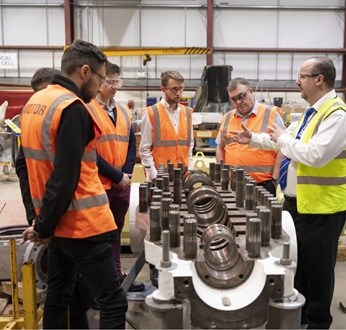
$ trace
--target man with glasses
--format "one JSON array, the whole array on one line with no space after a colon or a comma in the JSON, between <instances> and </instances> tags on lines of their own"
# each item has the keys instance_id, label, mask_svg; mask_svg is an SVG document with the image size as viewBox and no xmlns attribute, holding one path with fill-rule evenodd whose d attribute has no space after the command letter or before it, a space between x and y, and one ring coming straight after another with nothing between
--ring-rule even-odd
<instances>
[{"instance_id":1,"label":"man with glasses","mask_svg":"<svg viewBox=\"0 0 346 330\"><path fill-rule=\"evenodd\" d=\"M184 78L178 71L167 71L161 73L161 90L164 95L160 102L150 107L143 109L142 113L141 132L141 140L139 150L141 161L143 165L149 173L151 180L155 180L157 175L157 169L160 164L164 164L167 168L167 159L177 167L178 162L182 162L185 168L193 171L193 158L192 151L194 144L192 124L192 109L179 104L181 99L184 87Z\"/></svg>"},{"instance_id":2,"label":"man with glasses","mask_svg":"<svg viewBox=\"0 0 346 330\"><path fill-rule=\"evenodd\" d=\"M119 239L113 242L114 263L116 268L120 283L124 281L126 275L122 273L120 256L121 252L121 241L120 237L124 224L126 215L130 201L130 188L131 178L136 160L136 139L132 127L132 116L128 109L125 105L115 102L114 99L118 89L122 87L123 81L119 78L121 71L118 65L108 62L106 69L106 78L100 86L96 98L90 104L94 110L102 129L102 134L97 142L97 161L100 178L106 191L109 200L109 204L118 228L119 235ZM142 291L146 288L142 282L135 281L128 291Z\"/></svg>"},{"instance_id":3,"label":"man with glasses","mask_svg":"<svg viewBox=\"0 0 346 330\"><path fill-rule=\"evenodd\" d=\"M249 83L245 78L239 77L230 81L227 88L230 99L235 108L227 113L222 118L221 124L216 141L217 145L216 156L217 161L224 160L225 163L234 166L238 166L246 171L258 184L262 186L275 196L276 192L277 181L279 177L279 170L282 158L282 154L271 150L263 150L245 145L241 145L234 142L231 138L230 130L237 130L241 129L241 123L245 124L257 133L263 132L267 132L267 125L272 126L274 122L283 129L286 128L276 106L270 106L263 104L259 104L252 95L253 89L249 87Z\"/></svg>"},{"instance_id":4,"label":"man with glasses","mask_svg":"<svg viewBox=\"0 0 346 330\"><path fill-rule=\"evenodd\" d=\"M154 183L157 176L157 168L162 163L166 168L168 159L177 168L178 162L182 162L185 168L189 170L193 170L193 158L192 151L194 143L192 124L192 109L179 104L181 99L184 87L184 78L178 71L167 71L161 73L161 90L164 95L161 101L150 107L143 109L142 113L141 132L141 140L139 148L139 154L141 158L141 162L150 178ZM153 284L157 287L158 274L157 269L151 266L151 272L150 277Z\"/></svg>"},{"instance_id":5,"label":"man with glasses","mask_svg":"<svg viewBox=\"0 0 346 330\"><path fill-rule=\"evenodd\" d=\"M78 39L64 51L61 63L61 75L54 76L52 84L33 95L23 109L21 116L21 141L22 150L17 157L16 168L19 177L22 192L30 195L37 215L33 222L33 226L26 229L23 235L23 242L29 239L37 245L48 243L48 286L43 315L43 329L68 329L68 305L72 297L76 281L76 273L78 269L100 304L100 328L108 329L113 328L124 329L127 306L126 295L117 280L110 241L117 239L117 228L108 203L108 199L97 173L95 143L101 131L96 119L86 105L95 97L106 72L106 57L95 45Z\"/></svg>"},{"instance_id":6,"label":"man with glasses","mask_svg":"<svg viewBox=\"0 0 346 330\"><path fill-rule=\"evenodd\" d=\"M301 92L301 97L308 102L309 107L298 122L291 124L286 131L274 124L270 129L270 134L262 134L252 133L244 124L243 131L234 132L233 140L242 143L248 143L254 147L280 149L285 156L280 171L280 184L285 196L284 209L290 212L294 221L297 235L298 251L298 260L295 278L295 288L306 297L306 301L302 313L302 323L307 323L309 329L329 329L333 319L330 310L334 287L334 270L337 256L338 240L345 222L346 216L346 105L336 94L334 87L336 72L334 64L330 59L323 57L315 57L307 60L301 65L299 75L296 82Z\"/></svg>"}]
</instances>

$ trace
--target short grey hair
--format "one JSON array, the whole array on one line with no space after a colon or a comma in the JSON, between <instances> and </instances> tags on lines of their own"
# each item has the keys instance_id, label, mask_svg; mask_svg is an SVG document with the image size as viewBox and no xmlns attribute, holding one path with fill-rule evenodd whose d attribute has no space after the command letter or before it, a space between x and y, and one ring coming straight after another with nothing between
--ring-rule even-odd
<instances>
[{"instance_id":1,"label":"short grey hair","mask_svg":"<svg viewBox=\"0 0 346 330\"><path fill-rule=\"evenodd\" d=\"M229 82L227 87L227 91L232 91L236 89L238 85L243 85L247 86L247 89L250 89L250 85L247 79L246 79L242 77L236 77Z\"/></svg>"}]
</instances>

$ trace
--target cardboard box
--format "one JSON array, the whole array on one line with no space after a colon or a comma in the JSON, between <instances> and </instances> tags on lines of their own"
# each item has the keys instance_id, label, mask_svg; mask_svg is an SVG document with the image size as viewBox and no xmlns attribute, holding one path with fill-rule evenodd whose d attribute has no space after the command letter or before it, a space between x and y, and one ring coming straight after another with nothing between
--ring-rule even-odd
<instances>
[{"instance_id":1,"label":"cardboard box","mask_svg":"<svg viewBox=\"0 0 346 330\"><path fill-rule=\"evenodd\" d=\"M282 107L281 109L282 113L303 113L306 109L306 107L302 107L301 105L297 104L291 104L289 105L282 105Z\"/></svg>"}]
</instances>

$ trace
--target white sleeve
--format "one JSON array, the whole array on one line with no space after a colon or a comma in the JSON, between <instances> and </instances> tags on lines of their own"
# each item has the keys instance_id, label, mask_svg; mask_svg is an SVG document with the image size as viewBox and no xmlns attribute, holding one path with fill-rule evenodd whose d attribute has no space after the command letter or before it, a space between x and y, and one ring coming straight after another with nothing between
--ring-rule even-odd
<instances>
[{"instance_id":1,"label":"white sleeve","mask_svg":"<svg viewBox=\"0 0 346 330\"><path fill-rule=\"evenodd\" d=\"M141 160L142 165L145 167L150 168L150 173L151 179L152 179L156 178L156 174L157 172L155 166L155 162L152 153L152 132L153 128L148 114L148 111L146 111L142 114L141 129L141 140L139 148L139 153Z\"/></svg>"}]
</instances>

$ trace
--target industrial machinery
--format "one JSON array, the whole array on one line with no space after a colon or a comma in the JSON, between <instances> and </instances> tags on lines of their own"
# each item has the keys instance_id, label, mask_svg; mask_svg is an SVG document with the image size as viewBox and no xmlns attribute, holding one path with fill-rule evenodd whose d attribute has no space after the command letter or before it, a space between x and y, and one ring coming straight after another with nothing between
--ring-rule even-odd
<instances>
[{"instance_id":1,"label":"industrial machinery","mask_svg":"<svg viewBox=\"0 0 346 330\"><path fill-rule=\"evenodd\" d=\"M205 66L202 75L200 84L195 93L195 101L193 106L194 110L193 114L194 136L196 144L195 149L197 151L201 151L213 154L215 154L215 139L218 133L219 126L221 122L222 116L224 114L233 108L232 104L229 101L229 97L226 88L230 80L231 80L232 66L226 65L213 65L211 66Z\"/></svg>"},{"instance_id":2,"label":"industrial machinery","mask_svg":"<svg viewBox=\"0 0 346 330\"><path fill-rule=\"evenodd\" d=\"M20 269L24 262L32 261L35 262L36 284L36 288L44 290L47 286L47 245L42 245L37 247L32 243L28 241L20 246L20 242L24 231L28 226L24 225L19 225L0 228L0 281L9 281L11 278L10 255L10 239L13 238L16 240L17 249L17 273L21 275ZM19 276L18 281L22 280Z\"/></svg>"},{"instance_id":3,"label":"industrial machinery","mask_svg":"<svg viewBox=\"0 0 346 330\"><path fill-rule=\"evenodd\" d=\"M7 119L6 118L8 106L8 102L6 101L0 105L0 162L14 162L14 159L18 151L18 146L15 132L6 124ZM19 115L15 115L11 121L15 126L20 127Z\"/></svg>"},{"instance_id":4,"label":"industrial machinery","mask_svg":"<svg viewBox=\"0 0 346 330\"><path fill-rule=\"evenodd\" d=\"M142 229L146 227L144 242L145 260L159 269L158 289L146 297L145 302L149 311L149 328L162 328L187 329L192 328L245 329L265 326L269 328L299 328L301 308L305 301L304 297L294 289L293 284L295 270L296 240L295 231L292 219L288 212L282 210L282 205L263 188L258 186L241 168L231 168L227 165L210 163L210 173L199 171L190 171L182 177L182 165L173 169L172 164L168 163L167 173L160 169L155 188L150 181L139 185L139 205L136 212L137 227Z\"/></svg>"}]
</instances>

